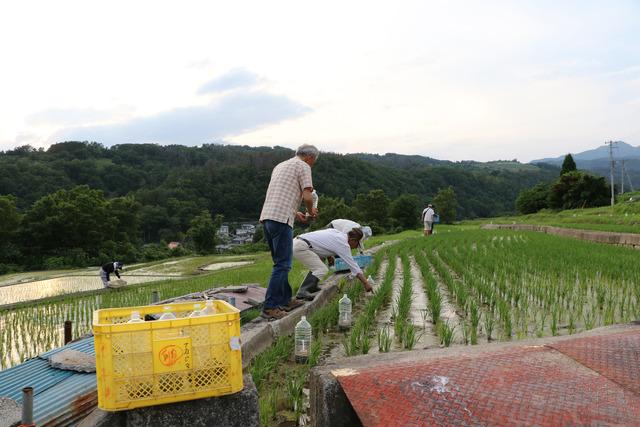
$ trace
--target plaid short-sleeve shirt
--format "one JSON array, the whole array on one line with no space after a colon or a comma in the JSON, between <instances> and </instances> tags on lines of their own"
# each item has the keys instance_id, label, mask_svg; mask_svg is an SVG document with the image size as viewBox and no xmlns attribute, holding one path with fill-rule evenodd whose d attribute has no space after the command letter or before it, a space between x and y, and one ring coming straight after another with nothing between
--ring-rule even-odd
<instances>
[{"instance_id":1,"label":"plaid short-sleeve shirt","mask_svg":"<svg viewBox=\"0 0 640 427\"><path fill-rule=\"evenodd\" d=\"M297 156L281 163L273 169L265 200L260 217L260 221L267 220L273 220L278 222L285 223L292 227L294 222L295 216L302 200L302 193L305 188L313 188L312 182L311 167Z\"/></svg>"}]
</instances>

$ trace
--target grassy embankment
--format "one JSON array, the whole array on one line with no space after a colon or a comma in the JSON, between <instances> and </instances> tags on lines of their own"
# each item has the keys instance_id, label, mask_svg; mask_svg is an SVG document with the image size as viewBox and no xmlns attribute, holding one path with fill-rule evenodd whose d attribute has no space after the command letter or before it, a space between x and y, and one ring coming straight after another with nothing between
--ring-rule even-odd
<instances>
[{"instance_id":1,"label":"grassy embankment","mask_svg":"<svg viewBox=\"0 0 640 427\"><path fill-rule=\"evenodd\" d=\"M625 193L623 198L619 196L614 207L608 206L594 208L554 211L546 209L534 214L514 216L507 216L469 221L462 221L466 225L471 225L491 223L498 224L526 224L545 225L570 228L626 233L640 233L640 192L635 193ZM633 197L633 201L628 200Z\"/></svg>"}]
</instances>

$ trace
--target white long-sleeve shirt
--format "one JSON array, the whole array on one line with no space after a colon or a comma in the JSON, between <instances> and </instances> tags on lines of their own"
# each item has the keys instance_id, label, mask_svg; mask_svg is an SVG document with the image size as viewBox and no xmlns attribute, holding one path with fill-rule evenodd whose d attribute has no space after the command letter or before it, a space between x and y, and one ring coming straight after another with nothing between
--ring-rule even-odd
<instances>
[{"instance_id":1,"label":"white long-sleeve shirt","mask_svg":"<svg viewBox=\"0 0 640 427\"><path fill-rule=\"evenodd\" d=\"M352 274L356 275L363 272L353 258L351 252L351 248L348 243L348 235L337 229L332 229L324 229L299 235L298 237L308 241L312 246L311 250L320 257L339 256L349 267Z\"/></svg>"},{"instance_id":2,"label":"white long-sleeve shirt","mask_svg":"<svg viewBox=\"0 0 640 427\"><path fill-rule=\"evenodd\" d=\"M433 222L434 216L435 213L433 209L429 207L428 207L424 209L422 214L423 220L423 222Z\"/></svg>"},{"instance_id":3,"label":"white long-sleeve shirt","mask_svg":"<svg viewBox=\"0 0 640 427\"><path fill-rule=\"evenodd\" d=\"M333 219L330 223L334 229L336 229L346 234L354 228L362 228L360 224L354 221L346 219Z\"/></svg>"}]
</instances>

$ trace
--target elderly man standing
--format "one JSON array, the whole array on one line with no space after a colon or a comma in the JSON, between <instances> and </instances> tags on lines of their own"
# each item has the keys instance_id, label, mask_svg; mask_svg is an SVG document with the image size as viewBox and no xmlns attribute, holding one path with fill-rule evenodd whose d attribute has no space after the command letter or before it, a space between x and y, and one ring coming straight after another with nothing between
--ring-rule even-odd
<instances>
[{"instance_id":1,"label":"elderly man standing","mask_svg":"<svg viewBox=\"0 0 640 427\"><path fill-rule=\"evenodd\" d=\"M315 218L317 214L317 209L313 207L313 200L312 193L313 189L311 168L316 162L319 152L315 146L304 144L297 149L296 156L277 165L273 170L259 221L263 224L265 239L269 246L273 262L273 267L266 294L262 317L268 319L279 319L285 316L286 312L304 304L304 301L292 298L292 289L287 279L292 266L293 254L293 226L295 218L303 222L307 220L306 216L297 210L303 200L310 218Z\"/></svg>"}]
</instances>

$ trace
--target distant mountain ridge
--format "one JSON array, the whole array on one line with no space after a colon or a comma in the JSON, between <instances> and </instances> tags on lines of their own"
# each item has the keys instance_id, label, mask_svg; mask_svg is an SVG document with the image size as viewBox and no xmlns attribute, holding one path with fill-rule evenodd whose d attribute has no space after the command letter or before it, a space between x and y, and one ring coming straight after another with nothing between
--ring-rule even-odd
<instances>
[{"instance_id":1,"label":"distant mountain ridge","mask_svg":"<svg viewBox=\"0 0 640 427\"><path fill-rule=\"evenodd\" d=\"M616 141L613 147L613 159L615 160L614 173L614 181L616 188L620 189L623 180L625 190L637 189L640 188L640 146L636 147L622 141ZM609 144L604 144L597 148L578 153L571 153L578 169L582 169L607 178L609 181L610 171ZM535 165L548 164L557 166L561 165L566 155L567 154L557 157L540 159L529 162ZM624 160L624 178L622 175L622 164L621 160Z\"/></svg>"},{"instance_id":2,"label":"distant mountain ridge","mask_svg":"<svg viewBox=\"0 0 640 427\"><path fill-rule=\"evenodd\" d=\"M574 161L591 161L601 159L609 159L609 144L604 144L597 148L578 153L571 153ZM613 155L614 159L640 159L640 147L635 147L622 141L616 141L613 150ZM530 163L536 164L537 163L562 164L563 161L566 154L553 158L545 158L531 161Z\"/></svg>"}]
</instances>

